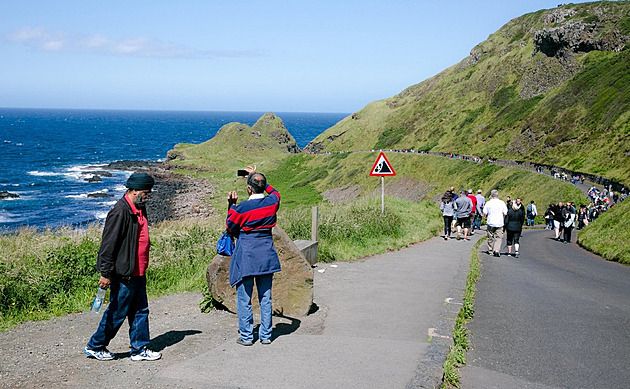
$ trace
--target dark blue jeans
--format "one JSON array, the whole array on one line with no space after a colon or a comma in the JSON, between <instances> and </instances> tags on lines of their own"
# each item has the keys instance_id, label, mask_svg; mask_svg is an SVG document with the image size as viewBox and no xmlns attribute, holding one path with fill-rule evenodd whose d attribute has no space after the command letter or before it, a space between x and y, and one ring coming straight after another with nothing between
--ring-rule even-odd
<instances>
[{"instance_id":1,"label":"dark blue jeans","mask_svg":"<svg viewBox=\"0 0 630 389\"><path fill-rule=\"evenodd\" d=\"M110 287L110 303L103 315L97 330L93 335L87 344L87 348L94 350L100 350L106 347L115 336L126 318L128 317L131 354L137 354L150 342L148 318L149 312L146 288L146 276L139 277L131 277L130 281L124 282L117 280L112 280Z\"/></svg>"}]
</instances>

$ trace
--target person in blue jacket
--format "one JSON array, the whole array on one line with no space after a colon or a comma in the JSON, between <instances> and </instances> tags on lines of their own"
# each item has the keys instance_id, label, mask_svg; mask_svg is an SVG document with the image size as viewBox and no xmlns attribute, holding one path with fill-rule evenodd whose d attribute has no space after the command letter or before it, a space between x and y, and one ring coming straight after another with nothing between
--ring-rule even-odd
<instances>
[{"instance_id":1,"label":"person in blue jacket","mask_svg":"<svg viewBox=\"0 0 630 389\"><path fill-rule=\"evenodd\" d=\"M281 270L279 259L273 243L272 229L276 224L278 210L280 202L280 195L272 186L267 184L265 176L255 171L255 167L248 167L247 190L250 198L236 205L239 197L235 191L230 192L228 196L229 209L226 222L227 229L231 235L237 239L235 248L231 260L229 277L231 286L236 288L237 295L236 302L240 336L236 343L245 346L250 346L254 343L253 332L254 324L251 301L255 281L260 305L261 321L258 337L262 344L270 344L272 335L272 298L271 294L273 274Z\"/></svg>"}]
</instances>

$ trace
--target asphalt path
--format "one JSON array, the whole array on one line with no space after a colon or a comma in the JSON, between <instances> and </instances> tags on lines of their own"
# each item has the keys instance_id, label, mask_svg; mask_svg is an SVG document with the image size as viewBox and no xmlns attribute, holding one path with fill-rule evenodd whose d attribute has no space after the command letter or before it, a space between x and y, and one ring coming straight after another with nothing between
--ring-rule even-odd
<instances>
[{"instance_id":1,"label":"asphalt path","mask_svg":"<svg viewBox=\"0 0 630 389\"><path fill-rule=\"evenodd\" d=\"M468 326L471 333L472 348L467 353L467 364L461 371L461 387L465 389L488 388L625 388L630 386L630 267L607 261L579 247L576 243L564 244L551 239L553 232L545 230L526 230L521 241L520 257L516 259L505 255L497 258L481 253L482 275L478 282L475 303L475 316Z\"/></svg>"},{"instance_id":2,"label":"asphalt path","mask_svg":"<svg viewBox=\"0 0 630 389\"><path fill-rule=\"evenodd\" d=\"M209 350L200 350L199 354L179 363L161 367L149 383L151 387L224 388L417 388L437 387L441 382L443 362L448 351L455 319L459 310L472 247L480 235L469 241L445 240L437 238L395 252L391 252L350 263L318 264L314 283L314 300L320 310L316 313L323 319L319 331L304 333L300 328L289 334L276 333L273 343L267 347L256 342L251 348L235 344L236 336ZM303 324L312 319L302 317Z\"/></svg>"}]
</instances>

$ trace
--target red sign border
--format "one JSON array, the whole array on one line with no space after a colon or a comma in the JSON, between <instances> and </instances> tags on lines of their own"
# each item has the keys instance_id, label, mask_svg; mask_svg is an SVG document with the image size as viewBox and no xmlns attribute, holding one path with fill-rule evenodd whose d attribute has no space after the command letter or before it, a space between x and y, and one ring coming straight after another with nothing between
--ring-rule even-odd
<instances>
[{"instance_id":1,"label":"red sign border","mask_svg":"<svg viewBox=\"0 0 630 389\"><path fill-rule=\"evenodd\" d=\"M384 152L380 152L380 153L375 162L370 172L370 176L379 176L383 177L388 176L396 176L396 173L393 167L385 155ZM374 173L374 170L376 166L381 158L381 156L382 156L389 167L391 169L392 173L388 173L384 174L380 173Z\"/></svg>"}]
</instances>

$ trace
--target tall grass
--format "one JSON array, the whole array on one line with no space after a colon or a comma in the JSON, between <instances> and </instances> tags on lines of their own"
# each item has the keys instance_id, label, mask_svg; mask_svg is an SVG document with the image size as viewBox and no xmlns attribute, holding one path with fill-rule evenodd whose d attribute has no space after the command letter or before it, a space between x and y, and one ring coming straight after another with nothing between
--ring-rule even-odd
<instances>
[{"instance_id":1,"label":"tall grass","mask_svg":"<svg viewBox=\"0 0 630 389\"><path fill-rule=\"evenodd\" d=\"M338 260L347 260L398 249L429 238L436 235L441 227L442 220L438 208L426 202L416 203L393 198L386 198L385 215L381 214L380 198L369 197L360 199L344 205L321 205L319 213L319 260L323 262ZM294 239L311 239L311 214L310 207L291 209L281 212L281 223L286 232Z\"/></svg>"},{"instance_id":2,"label":"tall grass","mask_svg":"<svg viewBox=\"0 0 630 389\"><path fill-rule=\"evenodd\" d=\"M31 320L38 320L88 309L96 289L99 275L95 268L97 253L100 246L101 232L100 226L95 225L79 230L66 228L42 231L26 228L14 234L0 236L0 330L4 330L20 322ZM148 291L151 297L169 293L203 290L205 283L205 269L215 255L215 245L220 231L219 222L182 221L163 223L151 228L152 243L150 265L147 273Z\"/></svg>"}]
</instances>

